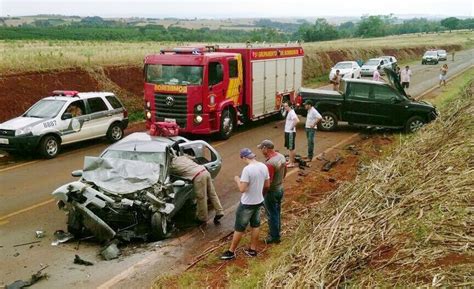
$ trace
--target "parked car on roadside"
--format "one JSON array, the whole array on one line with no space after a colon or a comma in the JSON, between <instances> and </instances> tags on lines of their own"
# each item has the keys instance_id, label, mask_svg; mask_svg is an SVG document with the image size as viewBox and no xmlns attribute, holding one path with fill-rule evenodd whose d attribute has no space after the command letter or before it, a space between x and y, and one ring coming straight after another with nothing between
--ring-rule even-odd
<instances>
[{"instance_id":1,"label":"parked car on roadside","mask_svg":"<svg viewBox=\"0 0 474 289\"><path fill-rule=\"evenodd\" d=\"M447 59L447 54L446 50L439 49L441 50L437 50L437 52L439 60L440 61L444 60L445 62Z\"/></svg>"},{"instance_id":2,"label":"parked car on roadside","mask_svg":"<svg viewBox=\"0 0 474 289\"><path fill-rule=\"evenodd\" d=\"M396 128L404 128L406 132L414 132L437 117L438 113L435 107L430 103L423 101L416 101L410 98L406 93L398 80L398 77L394 71L386 68L385 72L388 77L389 83L368 80L348 79L342 79L340 87L340 91L333 91L317 89L311 89L301 88L299 94L301 101L312 100L316 108L322 116L322 120L318 126L320 130L327 131L332 131L337 128L338 122L343 121L347 122L351 125ZM301 114L305 114L305 110L300 106L296 111Z\"/></svg>"},{"instance_id":3,"label":"parked car on roadside","mask_svg":"<svg viewBox=\"0 0 474 289\"><path fill-rule=\"evenodd\" d=\"M429 50L431 51L426 51L423 55L421 64L424 65L429 63L432 64L438 64L439 60L439 56L437 51L435 50Z\"/></svg>"},{"instance_id":4,"label":"parked car on roadside","mask_svg":"<svg viewBox=\"0 0 474 289\"><path fill-rule=\"evenodd\" d=\"M125 129L128 125L128 112L114 94L110 92L88 92L80 93L76 91L54 91L51 96L44 98L37 102L22 115L0 124L0 149L15 152L31 152L38 151L44 158L54 158L59 152L62 145L105 136L112 142L122 139Z\"/></svg>"},{"instance_id":5,"label":"parked car on roadside","mask_svg":"<svg viewBox=\"0 0 474 289\"><path fill-rule=\"evenodd\" d=\"M397 65L397 59L393 56L381 56L378 58L382 58L388 61L392 69L396 69L395 68Z\"/></svg>"},{"instance_id":6,"label":"parked car on roadside","mask_svg":"<svg viewBox=\"0 0 474 289\"><path fill-rule=\"evenodd\" d=\"M335 74L336 74L336 70L340 71L341 78L360 78L361 76L361 69L357 62L353 61L343 61L335 64L331 69L331 70L329 74L329 80L332 80Z\"/></svg>"},{"instance_id":7,"label":"parked car on roadside","mask_svg":"<svg viewBox=\"0 0 474 289\"><path fill-rule=\"evenodd\" d=\"M201 140L191 141L179 136L169 137L155 137L143 132L131 134L120 141L110 146L98 157L85 157L83 170L72 172L72 175L81 179L62 186L55 190L52 194L58 201L58 207L66 211L68 215L68 231L77 237L94 236L97 240L105 242L115 238L126 240L132 239L155 240L167 238L173 217L185 207L190 209L186 212L192 211L195 198L192 182L170 174L169 167L173 156L186 154L193 157L196 162L206 167L212 178L216 177L220 170L222 161L218 152L207 143ZM179 143L179 150L175 151L172 146Z\"/></svg>"},{"instance_id":8,"label":"parked car on roadside","mask_svg":"<svg viewBox=\"0 0 474 289\"><path fill-rule=\"evenodd\" d=\"M383 68L391 68L391 63L388 62L388 60L381 58L372 58L374 59L369 59L361 68L361 75L364 76L372 76L377 67L380 66L380 73L383 74Z\"/></svg>"}]
</instances>

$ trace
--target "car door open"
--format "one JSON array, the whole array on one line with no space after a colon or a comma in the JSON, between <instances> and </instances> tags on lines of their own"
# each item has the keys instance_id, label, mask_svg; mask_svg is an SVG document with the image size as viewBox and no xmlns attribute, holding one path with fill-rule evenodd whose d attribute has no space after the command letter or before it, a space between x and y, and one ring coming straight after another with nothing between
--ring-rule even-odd
<instances>
[{"instance_id":1,"label":"car door open","mask_svg":"<svg viewBox=\"0 0 474 289\"><path fill-rule=\"evenodd\" d=\"M222 161L220 154L210 145L206 142L201 140L195 140L197 141L192 141L179 144L179 146L182 152L190 155L195 158L196 162L206 167L206 168L214 179L221 169Z\"/></svg>"}]
</instances>

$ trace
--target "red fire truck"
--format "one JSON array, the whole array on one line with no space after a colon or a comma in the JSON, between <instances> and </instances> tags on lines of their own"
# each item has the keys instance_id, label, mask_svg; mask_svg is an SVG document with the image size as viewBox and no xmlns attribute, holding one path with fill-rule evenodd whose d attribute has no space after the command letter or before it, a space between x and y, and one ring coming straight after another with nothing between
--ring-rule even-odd
<instances>
[{"instance_id":1,"label":"red fire truck","mask_svg":"<svg viewBox=\"0 0 474 289\"><path fill-rule=\"evenodd\" d=\"M218 133L225 139L231 135L237 125L270 116L280 112L282 102L286 100L295 103L296 91L301 87L304 50L300 45L292 45L269 47L253 47L249 45L241 47L228 47L208 46L184 47L166 50L161 50L159 54L148 55L145 59L145 100L147 128L157 121L175 122L180 126L180 132L203 135Z\"/></svg>"}]
</instances>

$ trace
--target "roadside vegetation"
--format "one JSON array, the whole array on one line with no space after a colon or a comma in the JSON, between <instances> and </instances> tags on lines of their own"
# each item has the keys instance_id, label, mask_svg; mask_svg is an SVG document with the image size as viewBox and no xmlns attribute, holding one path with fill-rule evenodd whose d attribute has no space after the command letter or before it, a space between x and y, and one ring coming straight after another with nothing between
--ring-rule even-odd
<instances>
[{"instance_id":1,"label":"roadside vegetation","mask_svg":"<svg viewBox=\"0 0 474 289\"><path fill-rule=\"evenodd\" d=\"M354 181L345 181L333 191L316 198L312 191L324 191L325 187L319 181L305 186L301 183L287 192L293 192L300 197L285 197L284 212L284 241L280 244L264 248L257 259L242 258L229 262L218 261L218 250L208 252L207 256L193 268L177 276L169 276L158 279L153 288L194 288L199 287L226 288L265 288L348 287L399 287L403 288L424 287L472 287L474 280L471 269L474 263L472 209L472 188L474 184L474 97L474 69L471 69L440 90L434 101L440 109L440 118L413 135L396 137L391 145L374 142L388 137L382 134L369 141L369 146L357 148L361 155L353 169L358 171ZM368 152L384 150L377 158ZM341 180L339 175L325 175L324 180L329 177ZM345 156L345 165L351 162L351 156Z\"/></svg>"},{"instance_id":2,"label":"roadside vegetation","mask_svg":"<svg viewBox=\"0 0 474 289\"><path fill-rule=\"evenodd\" d=\"M145 55L153 53L159 53L160 49L193 44L188 42L129 42L107 41L65 41L51 40L47 41L31 40L2 40L0 44L0 50L3 56L0 60L0 72L8 74L35 71L45 71L55 69L79 68L89 67L127 65L142 66ZM366 39L349 39L309 43L304 43L305 53L305 69L304 73L305 81L319 76L330 67L333 63L341 60L345 57L349 59L366 59L385 52L395 54L400 59L407 57L420 57L424 49L448 47L452 50L457 50L474 46L474 32L464 31L450 33L405 35Z\"/></svg>"}]
</instances>

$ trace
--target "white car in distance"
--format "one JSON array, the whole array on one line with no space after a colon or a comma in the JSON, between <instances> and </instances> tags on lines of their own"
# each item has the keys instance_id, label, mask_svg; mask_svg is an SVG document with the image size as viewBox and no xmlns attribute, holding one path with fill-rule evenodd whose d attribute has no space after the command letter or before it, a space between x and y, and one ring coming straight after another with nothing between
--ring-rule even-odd
<instances>
[{"instance_id":1,"label":"white car in distance","mask_svg":"<svg viewBox=\"0 0 474 289\"><path fill-rule=\"evenodd\" d=\"M332 80L335 74L336 74L336 70L340 71L341 78L360 78L361 76L361 69L357 62L353 61L341 61L343 62L339 62L331 68L331 70L329 74L329 80Z\"/></svg>"}]
</instances>

